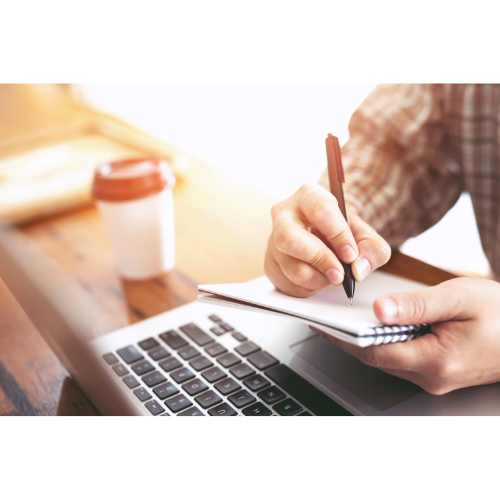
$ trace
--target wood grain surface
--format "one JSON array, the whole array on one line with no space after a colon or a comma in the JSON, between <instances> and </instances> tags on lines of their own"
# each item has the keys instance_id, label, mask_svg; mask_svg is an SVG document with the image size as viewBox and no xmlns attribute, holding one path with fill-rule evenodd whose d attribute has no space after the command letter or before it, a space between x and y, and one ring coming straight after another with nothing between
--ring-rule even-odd
<instances>
[{"instance_id":1,"label":"wood grain surface","mask_svg":"<svg viewBox=\"0 0 500 500\"><path fill-rule=\"evenodd\" d=\"M192 157L183 179L174 190L176 253L176 266L174 271L156 279L139 282L124 281L118 277L113 256L101 218L94 207L84 208L22 226L21 230L87 294L99 303L98 310L92 312L108 328L114 329L139 321L196 299L198 283L242 282L263 275L263 259L267 238L271 230L270 209L275 200L252 187ZM0 280L0 415L98 415L97 410L74 382L50 350L4 284ZM66 123L86 117L91 111L78 107L64 94L44 89L37 94L37 89L0 85L0 109L7 110L0 115L0 138L16 136L50 124ZM392 273L429 284L435 284L455 276L396 252L385 270Z\"/></svg>"}]
</instances>

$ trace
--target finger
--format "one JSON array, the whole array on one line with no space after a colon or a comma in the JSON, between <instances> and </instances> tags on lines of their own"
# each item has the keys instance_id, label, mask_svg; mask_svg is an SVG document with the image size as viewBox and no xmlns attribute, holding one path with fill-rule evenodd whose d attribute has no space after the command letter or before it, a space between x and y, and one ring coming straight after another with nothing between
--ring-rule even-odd
<instances>
[{"instance_id":1,"label":"finger","mask_svg":"<svg viewBox=\"0 0 500 500\"><path fill-rule=\"evenodd\" d=\"M376 316L383 324L410 324L433 323L451 320L463 320L470 319L482 304L482 298L476 295L476 279L470 278L457 278L440 284L436 286L404 293L392 294L380 297L374 302L373 309Z\"/></svg>"},{"instance_id":2,"label":"finger","mask_svg":"<svg viewBox=\"0 0 500 500\"><path fill-rule=\"evenodd\" d=\"M333 249L335 253L344 263L351 263L357 258L359 253L355 239L347 222L340 210L336 198L325 189L318 185L304 185L299 192L303 190L299 199L299 206L306 219L320 231L324 236Z\"/></svg>"},{"instance_id":3,"label":"finger","mask_svg":"<svg viewBox=\"0 0 500 500\"><path fill-rule=\"evenodd\" d=\"M264 266L265 273L276 288L278 290L288 295L301 298L305 298L311 296L316 292L293 283L285 276L276 260L271 256L269 250L266 252L266 256Z\"/></svg>"},{"instance_id":4,"label":"finger","mask_svg":"<svg viewBox=\"0 0 500 500\"><path fill-rule=\"evenodd\" d=\"M324 289L331 285L331 282L320 272L309 264L294 258L276 250L274 257L283 273L291 282L295 284L311 290L319 291ZM341 283L342 277L340 276L337 284Z\"/></svg>"},{"instance_id":5,"label":"finger","mask_svg":"<svg viewBox=\"0 0 500 500\"><path fill-rule=\"evenodd\" d=\"M351 229L358 246L359 255L352 265L353 273L356 281L360 282L374 270L387 263L391 255L391 249L388 243L370 226L363 221L359 216L353 214L348 216Z\"/></svg>"},{"instance_id":6,"label":"finger","mask_svg":"<svg viewBox=\"0 0 500 500\"><path fill-rule=\"evenodd\" d=\"M343 282L344 275L344 271L340 262L333 252L318 238L306 229L305 223L298 218L292 211L283 211L274 219L273 231L272 235L273 239L273 243L277 250L298 260L309 264L315 268L321 273L329 279L330 283L337 285Z\"/></svg>"}]
</instances>

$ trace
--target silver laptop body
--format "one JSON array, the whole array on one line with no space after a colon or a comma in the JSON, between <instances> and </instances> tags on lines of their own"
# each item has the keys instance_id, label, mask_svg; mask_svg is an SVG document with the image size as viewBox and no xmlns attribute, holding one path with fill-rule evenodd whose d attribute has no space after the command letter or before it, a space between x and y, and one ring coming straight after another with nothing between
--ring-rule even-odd
<instances>
[{"instance_id":1,"label":"silver laptop body","mask_svg":"<svg viewBox=\"0 0 500 500\"><path fill-rule=\"evenodd\" d=\"M271 316L196 303L191 303L92 340L92 304L82 292L70 286L55 266L29 245L21 235L9 226L0 228L0 275L60 361L103 415L240 415L265 414L280 415L333 414L376 415L500 415L500 383L463 389L441 396L432 396L411 383L362 364L297 322Z\"/></svg>"}]
</instances>

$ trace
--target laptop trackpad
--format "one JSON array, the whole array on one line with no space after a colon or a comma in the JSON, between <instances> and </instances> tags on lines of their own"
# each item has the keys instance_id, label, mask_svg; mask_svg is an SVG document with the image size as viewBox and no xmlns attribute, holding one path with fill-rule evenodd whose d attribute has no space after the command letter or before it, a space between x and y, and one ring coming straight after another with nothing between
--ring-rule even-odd
<instances>
[{"instance_id":1,"label":"laptop trackpad","mask_svg":"<svg viewBox=\"0 0 500 500\"><path fill-rule=\"evenodd\" d=\"M383 411L405 400L421 391L420 387L410 382L388 374L374 368L366 366L356 359L320 336L315 336L307 339L290 347L294 352L358 397L379 411Z\"/></svg>"}]
</instances>

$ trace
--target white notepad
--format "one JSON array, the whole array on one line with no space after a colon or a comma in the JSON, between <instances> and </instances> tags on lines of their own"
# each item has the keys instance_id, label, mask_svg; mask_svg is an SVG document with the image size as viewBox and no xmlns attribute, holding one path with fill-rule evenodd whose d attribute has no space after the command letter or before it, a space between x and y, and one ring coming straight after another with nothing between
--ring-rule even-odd
<instances>
[{"instance_id":1,"label":"white notepad","mask_svg":"<svg viewBox=\"0 0 500 500\"><path fill-rule=\"evenodd\" d=\"M201 302L282 316L312 325L340 339L363 347L385 343L405 341L430 331L430 325L414 325L382 326L373 313L372 306L375 299L382 295L425 288L423 284L394 276L381 271L375 271L357 286L352 307L342 287L330 287L309 298L297 298L288 296L276 290L268 278L264 276L246 283L234 284L200 285L197 290L206 293L197 298Z\"/></svg>"}]
</instances>

